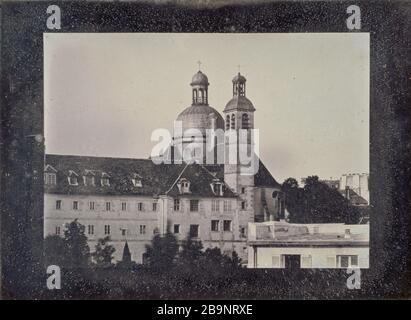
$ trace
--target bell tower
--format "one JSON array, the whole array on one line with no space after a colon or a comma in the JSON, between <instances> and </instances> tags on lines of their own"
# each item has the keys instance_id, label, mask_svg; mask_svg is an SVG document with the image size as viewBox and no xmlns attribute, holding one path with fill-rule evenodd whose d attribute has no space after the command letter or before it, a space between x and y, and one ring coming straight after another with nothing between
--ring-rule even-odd
<instances>
[{"instance_id":1,"label":"bell tower","mask_svg":"<svg viewBox=\"0 0 411 320\"><path fill-rule=\"evenodd\" d=\"M246 96L246 78L239 73L232 79L233 97L227 104L224 110L226 135L225 138L225 180L232 190L240 194L244 194L254 187L254 172L248 168L251 164L244 163L244 160L255 156L254 152L252 134L252 129L254 129L254 115L255 109L252 103Z\"/></svg>"}]
</instances>

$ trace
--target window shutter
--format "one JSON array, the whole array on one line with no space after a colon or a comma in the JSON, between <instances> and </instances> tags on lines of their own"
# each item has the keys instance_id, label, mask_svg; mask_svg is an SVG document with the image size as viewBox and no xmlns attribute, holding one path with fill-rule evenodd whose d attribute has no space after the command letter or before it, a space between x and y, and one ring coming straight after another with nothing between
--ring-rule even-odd
<instances>
[{"instance_id":1,"label":"window shutter","mask_svg":"<svg viewBox=\"0 0 411 320\"><path fill-rule=\"evenodd\" d=\"M336 268L336 256L327 256L327 267L330 268Z\"/></svg>"},{"instance_id":2,"label":"window shutter","mask_svg":"<svg viewBox=\"0 0 411 320\"><path fill-rule=\"evenodd\" d=\"M272 256L272 267L275 268L280 268L280 256L278 255L274 255L276 256Z\"/></svg>"},{"instance_id":3,"label":"window shutter","mask_svg":"<svg viewBox=\"0 0 411 320\"><path fill-rule=\"evenodd\" d=\"M301 258L301 267L304 268L311 268L312 266L312 259L311 255L303 255Z\"/></svg>"},{"instance_id":4,"label":"window shutter","mask_svg":"<svg viewBox=\"0 0 411 320\"><path fill-rule=\"evenodd\" d=\"M359 267L362 268L369 268L369 258L361 257L359 259Z\"/></svg>"}]
</instances>

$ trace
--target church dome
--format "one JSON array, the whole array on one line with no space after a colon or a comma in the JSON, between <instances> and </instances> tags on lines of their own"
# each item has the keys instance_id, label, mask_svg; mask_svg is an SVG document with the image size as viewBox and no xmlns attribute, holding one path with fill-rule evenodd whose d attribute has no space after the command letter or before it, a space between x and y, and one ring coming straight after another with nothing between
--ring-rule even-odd
<instances>
[{"instance_id":1,"label":"church dome","mask_svg":"<svg viewBox=\"0 0 411 320\"><path fill-rule=\"evenodd\" d=\"M178 115L177 120L182 122L182 126L183 132L188 129L192 129L193 128L198 129L204 133L206 129L211 129L213 125L212 124L214 118L215 122L215 129L224 129L224 121L222 117L219 112L210 106L206 105L192 105L184 110Z\"/></svg>"},{"instance_id":2,"label":"church dome","mask_svg":"<svg viewBox=\"0 0 411 320\"><path fill-rule=\"evenodd\" d=\"M192 85L203 85L207 86L209 85L208 78L206 75L199 70L192 78L191 86Z\"/></svg>"},{"instance_id":3,"label":"church dome","mask_svg":"<svg viewBox=\"0 0 411 320\"><path fill-rule=\"evenodd\" d=\"M252 103L249 99L244 96L238 95L236 95L227 103L224 109L224 112L228 112L233 110L246 111L255 111L255 109Z\"/></svg>"}]
</instances>

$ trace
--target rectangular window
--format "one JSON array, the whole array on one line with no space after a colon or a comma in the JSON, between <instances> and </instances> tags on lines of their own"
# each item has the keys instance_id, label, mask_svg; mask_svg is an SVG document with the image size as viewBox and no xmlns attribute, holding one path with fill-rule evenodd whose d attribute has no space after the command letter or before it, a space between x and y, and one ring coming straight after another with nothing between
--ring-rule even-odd
<instances>
[{"instance_id":1,"label":"rectangular window","mask_svg":"<svg viewBox=\"0 0 411 320\"><path fill-rule=\"evenodd\" d=\"M95 202L91 201L90 203L89 201L89 210L93 211L95 207Z\"/></svg>"},{"instance_id":2,"label":"rectangular window","mask_svg":"<svg viewBox=\"0 0 411 320\"><path fill-rule=\"evenodd\" d=\"M343 268L358 267L358 256L356 255L338 255L337 258L337 265L339 268Z\"/></svg>"},{"instance_id":3,"label":"rectangular window","mask_svg":"<svg viewBox=\"0 0 411 320\"><path fill-rule=\"evenodd\" d=\"M146 226L144 225L140 225L140 234L143 234L141 235L146 234Z\"/></svg>"},{"instance_id":4,"label":"rectangular window","mask_svg":"<svg viewBox=\"0 0 411 320\"><path fill-rule=\"evenodd\" d=\"M157 211L157 202L154 202L152 205L152 211Z\"/></svg>"},{"instance_id":5,"label":"rectangular window","mask_svg":"<svg viewBox=\"0 0 411 320\"><path fill-rule=\"evenodd\" d=\"M230 232L231 230L231 220L224 220L223 223L223 230L227 232Z\"/></svg>"},{"instance_id":6,"label":"rectangular window","mask_svg":"<svg viewBox=\"0 0 411 320\"><path fill-rule=\"evenodd\" d=\"M110 235L110 225L105 225L104 228L104 234L106 235Z\"/></svg>"},{"instance_id":7,"label":"rectangular window","mask_svg":"<svg viewBox=\"0 0 411 320\"><path fill-rule=\"evenodd\" d=\"M78 210L78 201L73 201L73 208L72 206L73 210Z\"/></svg>"},{"instance_id":8,"label":"rectangular window","mask_svg":"<svg viewBox=\"0 0 411 320\"><path fill-rule=\"evenodd\" d=\"M220 204L219 200L212 200L212 212L218 212L220 211L219 202Z\"/></svg>"},{"instance_id":9,"label":"rectangular window","mask_svg":"<svg viewBox=\"0 0 411 320\"><path fill-rule=\"evenodd\" d=\"M101 185L104 186L110 186L109 179L110 178L108 178L104 177L106 178L101 178Z\"/></svg>"},{"instance_id":10,"label":"rectangular window","mask_svg":"<svg viewBox=\"0 0 411 320\"><path fill-rule=\"evenodd\" d=\"M179 234L180 232L180 225L178 224L174 224L174 231L173 229L174 233L175 234Z\"/></svg>"},{"instance_id":11,"label":"rectangular window","mask_svg":"<svg viewBox=\"0 0 411 320\"><path fill-rule=\"evenodd\" d=\"M60 210L61 209L61 205L62 201L60 200L56 200L56 210Z\"/></svg>"},{"instance_id":12,"label":"rectangular window","mask_svg":"<svg viewBox=\"0 0 411 320\"><path fill-rule=\"evenodd\" d=\"M94 225L88 225L88 229L87 227L88 231L89 236L90 235L94 235Z\"/></svg>"},{"instance_id":13,"label":"rectangular window","mask_svg":"<svg viewBox=\"0 0 411 320\"><path fill-rule=\"evenodd\" d=\"M243 201L241 203L241 209L244 210L246 209L246 203L247 202Z\"/></svg>"},{"instance_id":14,"label":"rectangular window","mask_svg":"<svg viewBox=\"0 0 411 320\"><path fill-rule=\"evenodd\" d=\"M199 225L190 225L190 237L197 238L199 234Z\"/></svg>"},{"instance_id":15,"label":"rectangular window","mask_svg":"<svg viewBox=\"0 0 411 320\"><path fill-rule=\"evenodd\" d=\"M55 234L58 235L60 235L61 231L61 230L60 226L56 226L55 230Z\"/></svg>"},{"instance_id":16,"label":"rectangular window","mask_svg":"<svg viewBox=\"0 0 411 320\"><path fill-rule=\"evenodd\" d=\"M180 199L174 199L174 211L179 211L180 209Z\"/></svg>"},{"instance_id":17,"label":"rectangular window","mask_svg":"<svg viewBox=\"0 0 411 320\"><path fill-rule=\"evenodd\" d=\"M211 231L216 232L220 231L219 230L219 220L211 220Z\"/></svg>"},{"instance_id":18,"label":"rectangular window","mask_svg":"<svg viewBox=\"0 0 411 320\"><path fill-rule=\"evenodd\" d=\"M127 209L127 203L126 202L122 202L122 211L126 211Z\"/></svg>"},{"instance_id":19,"label":"rectangular window","mask_svg":"<svg viewBox=\"0 0 411 320\"><path fill-rule=\"evenodd\" d=\"M246 227L242 226L240 228L240 237L245 238L246 236Z\"/></svg>"},{"instance_id":20,"label":"rectangular window","mask_svg":"<svg viewBox=\"0 0 411 320\"><path fill-rule=\"evenodd\" d=\"M87 186L93 186L95 185L95 181L94 176L83 176L84 185Z\"/></svg>"},{"instance_id":21,"label":"rectangular window","mask_svg":"<svg viewBox=\"0 0 411 320\"><path fill-rule=\"evenodd\" d=\"M70 176L69 178L68 176L69 185L77 186L78 184L78 180L76 176Z\"/></svg>"},{"instance_id":22,"label":"rectangular window","mask_svg":"<svg viewBox=\"0 0 411 320\"><path fill-rule=\"evenodd\" d=\"M125 236L126 234L126 229L122 228L124 229L121 229L122 236Z\"/></svg>"},{"instance_id":23,"label":"rectangular window","mask_svg":"<svg viewBox=\"0 0 411 320\"><path fill-rule=\"evenodd\" d=\"M190 211L193 212L197 212L199 208L199 200L190 200Z\"/></svg>"},{"instance_id":24,"label":"rectangular window","mask_svg":"<svg viewBox=\"0 0 411 320\"><path fill-rule=\"evenodd\" d=\"M45 184L48 185L56 185L56 174L54 173L45 173L44 176Z\"/></svg>"},{"instance_id":25,"label":"rectangular window","mask_svg":"<svg viewBox=\"0 0 411 320\"><path fill-rule=\"evenodd\" d=\"M136 187L142 187L142 183L141 179L133 178L135 179L132 179L133 186Z\"/></svg>"},{"instance_id":26,"label":"rectangular window","mask_svg":"<svg viewBox=\"0 0 411 320\"><path fill-rule=\"evenodd\" d=\"M224 211L226 212L231 211L231 201L227 200L224 200Z\"/></svg>"},{"instance_id":27,"label":"rectangular window","mask_svg":"<svg viewBox=\"0 0 411 320\"><path fill-rule=\"evenodd\" d=\"M139 202L141 203L138 203L138 211L143 211L144 209L143 203Z\"/></svg>"},{"instance_id":28,"label":"rectangular window","mask_svg":"<svg viewBox=\"0 0 411 320\"><path fill-rule=\"evenodd\" d=\"M111 209L111 203L110 202L106 202L106 211L110 211Z\"/></svg>"},{"instance_id":29,"label":"rectangular window","mask_svg":"<svg viewBox=\"0 0 411 320\"><path fill-rule=\"evenodd\" d=\"M243 186L241 189L241 193L244 194L245 192L245 188Z\"/></svg>"}]
</instances>

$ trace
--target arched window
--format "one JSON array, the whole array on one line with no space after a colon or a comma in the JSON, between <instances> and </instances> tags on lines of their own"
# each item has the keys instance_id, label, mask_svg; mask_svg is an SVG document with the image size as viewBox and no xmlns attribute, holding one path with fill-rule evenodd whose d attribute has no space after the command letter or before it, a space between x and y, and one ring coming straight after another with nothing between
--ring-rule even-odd
<instances>
[{"instance_id":1,"label":"arched window","mask_svg":"<svg viewBox=\"0 0 411 320\"><path fill-rule=\"evenodd\" d=\"M226 118L226 130L229 130L230 128L230 115L227 115Z\"/></svg>"},{"instance_id":2,"label":"arched window","mask_svg":"<svg viewBox=\"0 0 411 320\"><path fill-rule=\"evenodd\" d=\"M199 89L199 97L198 101L201 103L203 103L203 89Z\"/></svg>"},{"instance_id":3,"label":"arched window","mask_svg":"<svg viewBox=\"0 0 411 320\"><path fill-rule=\"evenodd\" d=\"M244 113L242 116L242 128L244 129L248 129L249 127L249 118L248 114Z\"/></svg>"},{"instance_id":4,"label":"arched window","mask_svg":"<svg viewBox=\"0 0 411 320\"><path fill-rule=\"evenodd\" d=\"M193 92L193 103L196 103L197 101L197 89L194 89Z\"/></svg>"},{"instance_id":5,"label":"arched window","mask_svg":"<svg viewBox=\"0 0 411 320\"><path fill-rule=\"evenodd\" d=\"M235 114L232 114L231 117L231 129L235 129Z\"/></svg>"}]
</instances>

